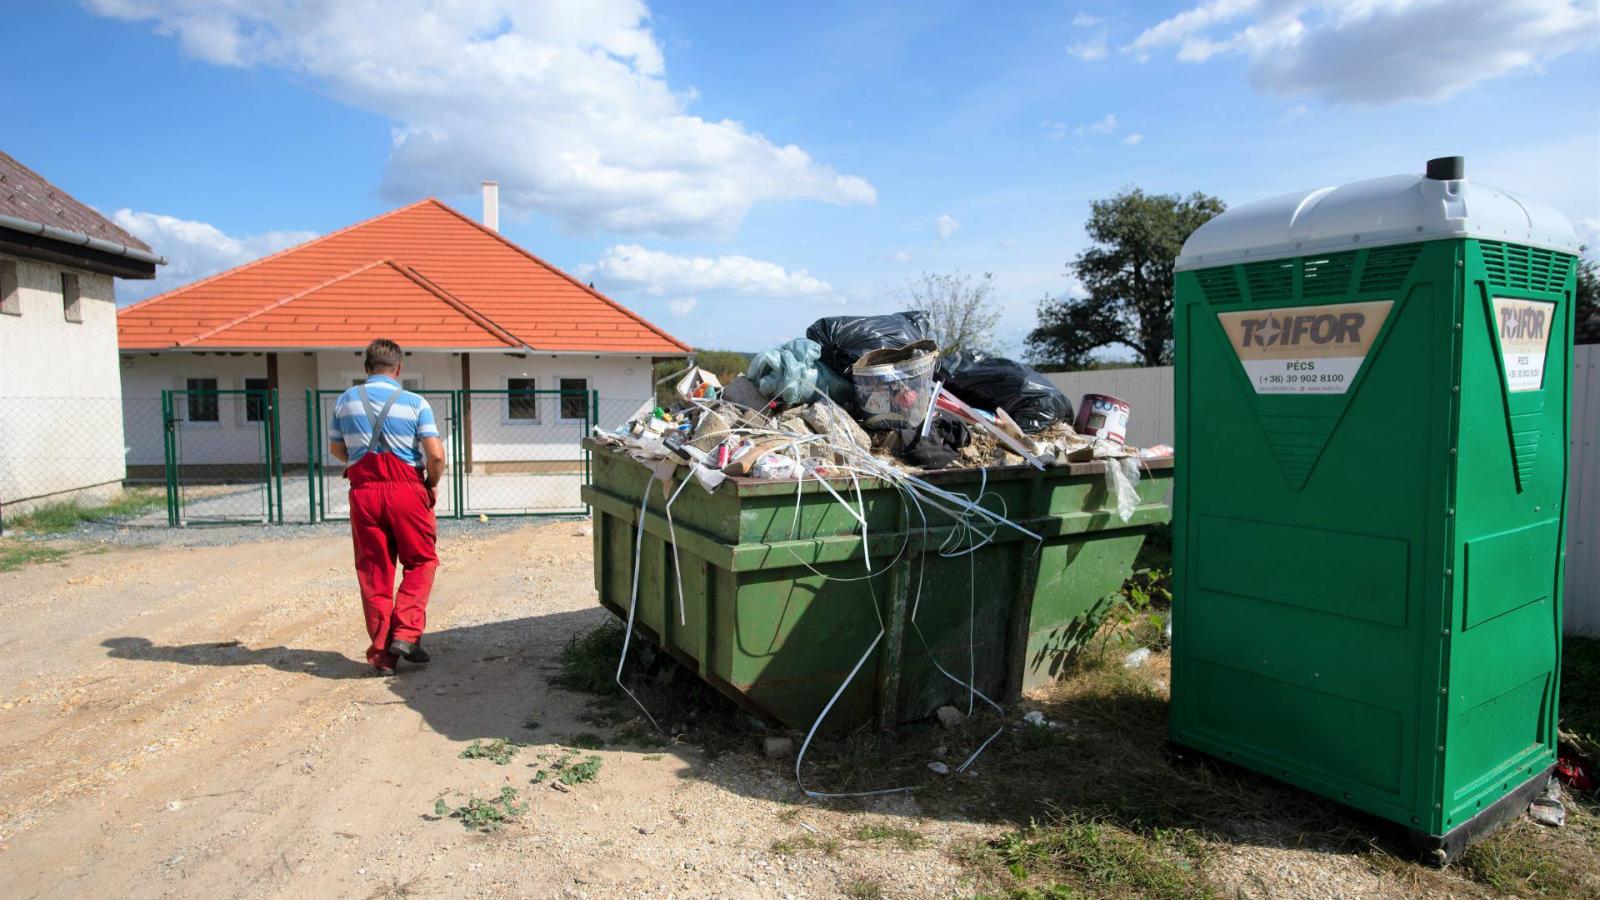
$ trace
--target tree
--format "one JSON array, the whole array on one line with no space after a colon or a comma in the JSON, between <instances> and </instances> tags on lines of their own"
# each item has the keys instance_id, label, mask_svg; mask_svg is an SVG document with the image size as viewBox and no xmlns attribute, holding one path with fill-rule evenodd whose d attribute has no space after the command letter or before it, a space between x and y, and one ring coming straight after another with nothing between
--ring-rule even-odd
<instances>
[{"instance_id":1,"label":"tree","mask_svg":"<svg viewBox=\"0 0 1600 900\"><path fill-rule=\"evenodd\" d=\"M1600 265L1595 260L1579 257L1575 313L1575 343L1600 343Z\"/></svg>"},{"instance_id":2,"label":"tree","mask_svg":"<svg viewBox=\"0 0 1600 900\"><path fill-rule=\"evenodd\" d=\"M940 352L946 354L962 350L993 350L994 332L1002 315L993 299L994 275L986 272L980 278L958 273L938 274L925 272L919 277L908 280L902 296L903 309L927 311Z\"/></svg>"},{"instance_id":3,"label":"tree","mask_svg":"<svg viewBox=\"0 0 1600 900\"><path fill-rule=\"evenodd\" d=\"M1184 241L1196 228L1226 208L1222 200L1197 192L1185 198L1175 195L1150 195L1135 187L1105 200L1093 201L1086 231L1094 245L1078 254L1069 267L1087 292L1087 297L1045 297L1041 303L1038 325L1027 338L1031 358L1042 365L1082 369L1091 365L1095 351L1118 346L1130 348L1144 366L1168 365L1172 362L1173 265Z\"/></svg>"}]
</instances>

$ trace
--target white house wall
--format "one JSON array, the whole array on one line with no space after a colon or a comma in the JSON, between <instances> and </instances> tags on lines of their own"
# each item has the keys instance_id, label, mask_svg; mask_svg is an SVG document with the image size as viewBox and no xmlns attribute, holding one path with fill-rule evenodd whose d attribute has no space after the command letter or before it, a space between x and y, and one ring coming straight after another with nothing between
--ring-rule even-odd
<instances>
[{"instance_id":1,"label":"white house wall","mask_svg":"<svg viewBox=\"0 0 1600 900\"><path fill-rule=\"evenodd\" d=\"M242 390L245 379L266 377L265 353L128 352L123 354L122 384L128 421L129 464L151 466L164 463L160 392L185 389L189 378L217 378L219 390ZM597 415L602 424L614 424L654 393L650 357L487 353L472 353L470 386L477 391L505 391L511 378L535 378L537 390L557 390L561 379L582 378L602 398ZM540 397L538 422L511 419L505 395L476 394L472 402L474 464L579 459L583 421L560 419L558 398ZM283 454L286 465L304 464L306 457L305 391L314 386L320 393L315 417L325 422L331 409L331 392L344 390L364 374L361 355L354 351L278 352ZM261 426L245 420L243 396L219 398L218 423L182 423L184 464L248 464L260 458ZM460 389L460 354L420 351L406 355L401 375L408 385L424 393ZM446 439L459 440L462 423L451 421L448 397L429 396ZM176 413L183 420L186 411L180 401Z\"/></svg>"},{"instance_id":2,"label":"white house wall","mask_svg":"<svg viewBox=\"0 0 1600 900\"><path fill-rule=\"evenodd\" d=\"M8 255L0 258L16 264L20 315L0 313L0 503L8 503L121 481L124 473L120 386L117 370L117 339L113 279L109 276ZM67 321L61 291L62 272L78 274L82 322Z\"/></svg>"}]
</instances>

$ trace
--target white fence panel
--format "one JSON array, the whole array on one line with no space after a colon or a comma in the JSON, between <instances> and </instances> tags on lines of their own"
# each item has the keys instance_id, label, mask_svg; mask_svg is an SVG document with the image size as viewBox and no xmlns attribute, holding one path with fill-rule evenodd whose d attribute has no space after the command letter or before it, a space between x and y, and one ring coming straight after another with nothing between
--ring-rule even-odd
<instances>
[{"instance_id":1,"label":"white fence panel","mask_svg":"<svg viewBox=\"0 0 1600 900\"><path fill-rule=\"evenodd\" d=\"M1131 408L1127 439L1128 444L1141 447L1159 444L1173 445L1175 435L1173 367L1149 367L1139 368L1092 370L1051 374L1047 376L1071 400L1075 413L1083 395L1090 393L1108 394L1128 402Z\"/></svg>"},{"instance_id":2,"label":"white fence panel","mask_svg":"<svg viewBox=\"0 0 1600 900\"><path fill-rule=\"evenodd\" d=\"M1600 637L1600 344L1576 346L1572 376L1572 405L1567 513L1567 541L1565 589L1565 632Z\"/></svg>"}]
</instances>

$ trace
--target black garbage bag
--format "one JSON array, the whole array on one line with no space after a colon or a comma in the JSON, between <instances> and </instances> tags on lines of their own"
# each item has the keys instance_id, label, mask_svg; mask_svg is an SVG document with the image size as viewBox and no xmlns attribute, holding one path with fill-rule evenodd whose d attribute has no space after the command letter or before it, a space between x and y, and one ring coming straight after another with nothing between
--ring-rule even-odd
<instances>
[{"instance_id":1,"label":"black garbage bag","mask_svg":"<svg viewBox=\"0 0 1600 900\"><path fill-rule=\"evenodd\" d=\"M1070 400L1044 376L1025 365L1003 357L990 357L978 351L959 351L940 358L938 377L952 394L972 406L983 409L1004 409L1026 433L1037 433L1060 421L1072 421L1073 410Z\"/></svg>"},{"instance_id":2,"label":"black garbage bag","mask_svg":"<svg viewBox=\"0 0 1600 900\"><path fill-rule=\"evenodd\" d=\"M971 444L971 433L967 425L940 413L936 418L928 436L922 437L920 428L899 429L897 436L899 447L898 455L906 462L925 469L938 469L947 467L957 460L960 450Z\"/></svg>"},{"instance_id":3,"label":"black garbage bag","mask_svg":"<svg viewBox=\"0 0 1600 900\"><path fill-rule=\"evenodd\" d=\"M848 379L851 368L862 355L876 349L899 348L918 341L934 338L927 314L921 311L899 313L874 316L843 316L822 318L813 323L806 331L806 337L818 343L822 349L820 361L834 373Z\"/></svg>"}]
</instances>

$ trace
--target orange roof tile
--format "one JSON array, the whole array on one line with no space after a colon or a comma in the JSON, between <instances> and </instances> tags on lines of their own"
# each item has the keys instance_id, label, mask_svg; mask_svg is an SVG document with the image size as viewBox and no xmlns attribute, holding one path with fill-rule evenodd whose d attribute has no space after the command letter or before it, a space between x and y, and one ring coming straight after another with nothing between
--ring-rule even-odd
<instances>
[{"instance_id":1,"label":"orange roof tile","mask_svg":"<svg viewBox=\"0 0 1600 900\"><path fill-rule=\"evenodd\" d=\"M690 351L687 345L484 226L430 198L119 310L119 342L123 349L359 348L375 337L390 336L408 349L495 349L509 346L551 351L677 355Z\"/></svg>"}]
</instances>

